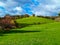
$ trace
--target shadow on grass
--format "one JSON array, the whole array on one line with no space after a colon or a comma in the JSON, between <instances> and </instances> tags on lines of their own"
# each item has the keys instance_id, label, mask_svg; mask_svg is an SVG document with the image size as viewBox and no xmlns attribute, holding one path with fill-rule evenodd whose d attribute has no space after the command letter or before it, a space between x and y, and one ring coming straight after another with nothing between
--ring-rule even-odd
<instances>
[{"instance_id":1,"label":"shadow on grass","mask_svg":"<svg viewBox=\"0 0 60 45\"><path fill-rule=\"evenodd\" d=\"M12 30L10 31L6 32L8 31L4 32L2 33L4 34L15 33L26 33L37 32L42 32L40 31L30 31L18 30Z\"/></svg>"},{"instance_id":2,"label":"shadow on grass","mask_svg":"<svg viewBox=\"0 0 60 45\"><path fill-rule=\"evenodd\" d=\"M40 21L39 23L35 23L31 24L23 23L17 24L18 29L19 28L22 28L27 27L31 25L37 25L41 24Z\"/></svg>"},{"instance_id":3,"label":"shadow on grass","mask_svg":"<svg viewBox=\"0 0 60 45\"><path fill-rule=\"evenodd\" d=\"M38 32L42 32L40 31L30 31L18 30L10 30L12 31L8 31L0 32L0 36L7 36L4 34L8 34L19 33L31 33Z\"/></svg>"}]
</instances>

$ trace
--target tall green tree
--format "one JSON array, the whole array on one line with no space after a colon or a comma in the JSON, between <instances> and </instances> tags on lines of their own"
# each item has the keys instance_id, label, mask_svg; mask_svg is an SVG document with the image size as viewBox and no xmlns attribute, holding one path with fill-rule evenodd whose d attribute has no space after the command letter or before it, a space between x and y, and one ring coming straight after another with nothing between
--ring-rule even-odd
<instances>
[{"instance_id":1,"label":"tall green tree","mask_svg":"<svg viewBox=\"0 0 60 45\"><path fill-rule=\"evenodd\" d=\"M58 13L58 16L60 16L60 13Z\"/></svg>"}]
</instances>

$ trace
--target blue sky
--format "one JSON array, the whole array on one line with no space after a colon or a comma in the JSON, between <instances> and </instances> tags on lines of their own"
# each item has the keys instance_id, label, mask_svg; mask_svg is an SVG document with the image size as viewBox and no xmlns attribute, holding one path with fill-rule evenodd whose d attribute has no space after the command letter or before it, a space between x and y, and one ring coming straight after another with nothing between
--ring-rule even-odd
<instances>
[{"instance_id":1,"label":"blue sky","mask_svg":"<svg viewBox=\"0 0 60 45\"><path fill-rule=\"evenodd\" d=\"M32 15L33 14L47 16L57 16L57 15L60 11L60 0L0 0L0 16L4 16L6 14L13 14L11 15L17 14L21 14L19 15L23 14L27 14Z\"/></svg>"}]
</instances>

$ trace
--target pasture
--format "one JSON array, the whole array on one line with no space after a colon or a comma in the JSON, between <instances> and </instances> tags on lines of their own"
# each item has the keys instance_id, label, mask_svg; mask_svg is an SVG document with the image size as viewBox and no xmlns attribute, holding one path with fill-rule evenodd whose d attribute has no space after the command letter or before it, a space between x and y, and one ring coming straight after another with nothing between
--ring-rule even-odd
<instances>
[{"instance_id":1,"label":"pasture","mask_svg":"<svg viewBox=\"0 0 60 45\"><path fill-rule=\"evenodd\" d=\"M27 18L19 19L15 20L19 23L19 25L24 27L14 29L10 29L12 30L8 32L4 32L0 37L0 45L60 45L60 22L56 22L53 20L42 18L34 17L31 17Z\"/></svg>"}]
</instances>

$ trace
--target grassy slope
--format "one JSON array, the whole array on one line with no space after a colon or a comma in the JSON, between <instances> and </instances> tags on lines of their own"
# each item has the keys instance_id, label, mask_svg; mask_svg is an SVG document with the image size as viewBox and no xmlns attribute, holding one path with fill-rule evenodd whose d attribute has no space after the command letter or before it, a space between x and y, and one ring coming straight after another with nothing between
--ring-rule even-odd
<instances>
[{"instance_id":1,"label":"grassy slope","mask_svg":"<svg viewBox=\"0 0 60 45\"><path fill-rule=\"evenodd\" d=\"M27 27L20 29L15 29L17 30L21 30L22 31L23 29L24 32L20 32L19 34L19 32L17 33L13 32L12 34L12 32L7 34L4 35L6 36L1 36L0 39L0 45L60 45L60 26L59 28L60 24L60 21L59 23L55 23L47 24L39 25L35 25ZM38 32L33 32L34 31L40 31ZM28 30L32 32L26 32L28 31ZM25 30L26 31L24 31L24 30Z\"/></svg>"},{"instance_id":2,"label":"grassy slope","mask_svg":"<svg viewBox=\"0 0 60 45\"><path fill-rule=\"evenodd\" d=\"M19 29L15 29L16 31L13 30L12 32L5 34L3 35L5 36L0 36L0 45L60 45L60 29L59 25L60 27L60 22L53 22L55 23L42 24L43 25L38 24L40 25L35 25L29 26ZM26 22L27 22L27 21L26 20ZM36 22L37 22L37 21L36 20ZM47 22L48 22L48 21L47 20ZM30 24L31 24L31 23L30 22ZM30 32L29 33L29 31L30 31ZM36 31L36 32L35 33L35 31ZM38 32L37 33L37 31L38 31Z\"/></svg>"},{"instance_id":3,"label":"grassy slope","mask_svg":"<svg viewBox=\"0 0 60 45\"><path fill-rule=\"evenodd\" d=\"M29 17L27 18L19 19L15 20L19 23L31 24L35 24L34 23L36 24L41 23L50 23L54 21L49 19L44 18L34 17Z\"/></svg>"}]
</instances>

